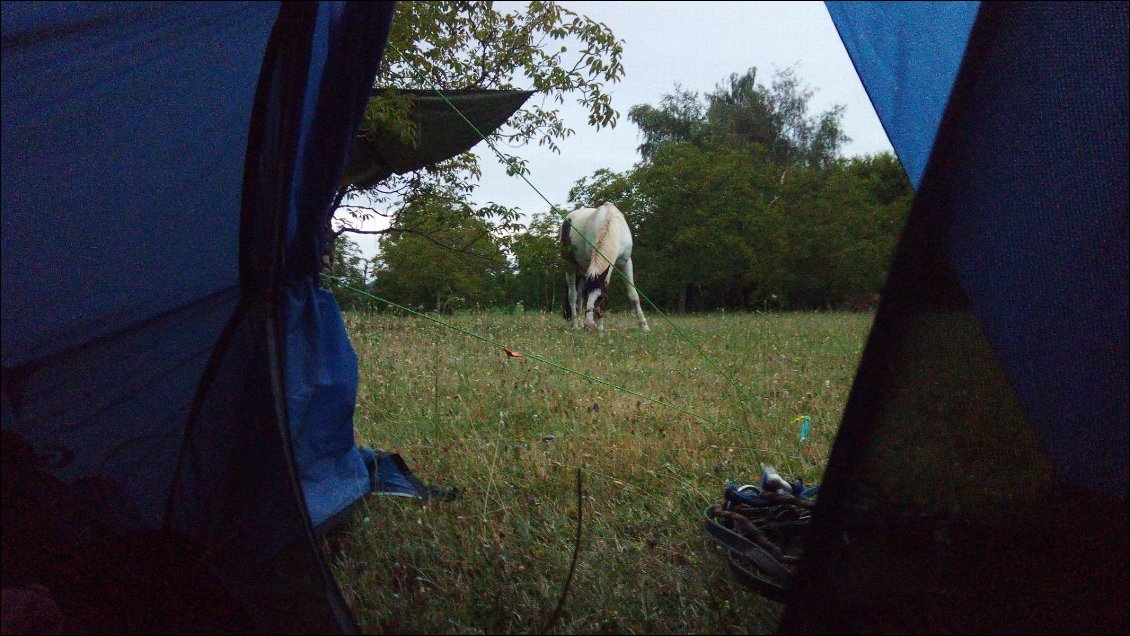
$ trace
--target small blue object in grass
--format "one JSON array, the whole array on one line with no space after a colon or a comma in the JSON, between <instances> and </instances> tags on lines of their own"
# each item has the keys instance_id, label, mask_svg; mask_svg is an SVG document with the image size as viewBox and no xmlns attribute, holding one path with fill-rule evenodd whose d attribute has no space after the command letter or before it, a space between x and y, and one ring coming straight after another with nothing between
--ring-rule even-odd
<instances>
[{"instance_id":1,"label":"small blue object in grass","mask_svg":"<svg viewBox=\"0 0 1130 636\"><path fill-rule=\"evenodd\" d=\"M804 415L805 416L800 416L794 419L794 422L800 420L801 422L800 439L802 442L807 440L809 435L810 425L810 416Z\"/></svg>"}]
</instances>

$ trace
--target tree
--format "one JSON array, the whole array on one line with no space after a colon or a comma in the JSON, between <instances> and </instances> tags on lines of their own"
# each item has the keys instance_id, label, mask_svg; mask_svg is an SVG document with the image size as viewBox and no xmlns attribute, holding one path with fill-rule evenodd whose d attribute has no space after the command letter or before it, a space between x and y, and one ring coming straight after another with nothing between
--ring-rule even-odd
<instances>
[{"instance_id":1,"label":"tree","mask_svg":"<svg viewBox=\"0 0 1130 636\"><path fill-rule=\"evenodd\" d=\"M556 309L563 306L565 290L564 276L565 268L561 257L560 234L562 219L554 213L545 213L534 216L526 229L513 235L508 247L514 258L516 270L509 292L509 299L514 302L522 302L526 308Z\"/></svg>"},{"instance_id":2,"label":"tree","mask_svg":"<svg viewBox=\"0 0 1130 636\"><path fill-rule=\"evenodd\" d=\"M626 174L602 170L578 181L569 194L572 202L591 205L608 199L632 213L638 281L654 301L680 311L721 307L741 309L788 308L819 308L846 305L879 292L913 193L897 160L890 154L844 160L838 156L846 139L839 124L844 110L839 106L814 116L808 113L811 93L789 69L776 75L769 87L757 83L755 68L742 75L735 74L705 97L678 88L655 105L636 105L628 113L643 133L642 161Z\"/></svg>"},{"instance_id":3,"label":"tree","mask_svg":"<svg viewBox=\"0 0 1130 636\"><path fill-rule=\"evenodd\" d=\"M332 254L332 259L325 271L328 276L326 285L334 294L342 310L348 311L372 306L373 302L370 298L354 290L366 290L369 282L371 264L362 258L360 246L344 237L338 243L337 248Z\"/></svg>"},{"instance_id":4,"label":"tree","mask_svg":"<svg viewBox=\"0 0 1130 636\"><path fill-rule=\"evenodd\" d=\"M606 202L614 202L625 216L630 226L634 226L635 217L642 209L642 194L635 179L635 172L616 173L607 169L598 169L590 178L582 176L569 191L569 202L577 206L596 207Z\"/></svg>"},{"instance_id":5,"label":"tree","mask_svg":"<svg viewBox=\"0 0 1130 636\"><path fill-rule=\"evenodd\" d=\"M457 201L429 201L417 203L404 211L405 222L419 230L411 232L395 232L382 237L373 286L379 295L413 306L422 306L441 311L478 304L487 305L500 301L511 272L510 266L488 223L479 218L469 206Z\"/></svg>"},{"instance_id":6,"label":"tree","mask_svg":"<svg viewBox=\"0 0 1130 636\"><path fill-rule=\"evenodd\" d=\"M399 2L378 79L379 86L403 88L474 89L533 89L543 96L533 99L489 138L499 146L513 149L535 141L558 152L557 143L575 133L551 105L573 97L588 110L588 124L598 129L615 125L619 116L605 87L623 78L622 45L607 26L551 2L531 1L526 8L504 13L495 9L492 2ZM409 175L394 177L367 192L339 192L339 203L350 198L335 232L354 231L357 225L378 215L388 218L391 228L373 233L397 233L413 228L399 212L428 200L466 202L480 174L477 157L469 152ZM413 140L417 132L408 116L411 98L388 94L370 101L360 134L377 129L392 130L404 140ZM507 207L488 206L474 210L474 214L505 228L517 218ZM516 156L508 156L516 172L525 172L524 163Z\"/></svg>"},{"instance_id":7,"label":"tree","mask_svg":"<svg viewBox=\"0 0 1130 636\"><path fill-rule=\"evenodd\" d=\"M644 136L644 141L638 149L644 161L650 161L662 145L683 142L699 144L704 143L707 137L708 126L705 110L699 99L699 94L685 91L676 83L674 93L662 96L659 107L645 105L633 106L629 111L629 119L637 125Z\"/></svg>"},{"instance_id":8,"label":"tree","mask_svg":"<svg viewBox=\"0 0 1130 636\"><path fill-rule=\"evenodd\" d=\"M662 144L689 142L701 148L713 143L738 144L761 147L779 166L826 166L836 159L843 144L848 140L839 123L843 113L843 106L837 106L814 117L807 112L813 92L801 83L792 69L778 71L768 88L757 82L757 69L752 68L743 74L731 74L727 84L721 84L701 102L698 94L685 91L676 86L674 93L663 97L658 107L639 105L630 108L629 117L640 129L645 139L639 149L644 161L649 161Z\"/></svg>"},{"instance_id":9,"label":"tree","mask_svg":"<svg viewBox=\"0 0 1130 636\"><path fill-rule=\"evenodd\" d=\"M839 125L844 107L837 106L815 117L808 115L808 107L813 91L801 85L792 68L777 72L768 88L756 82L756 69L751 69L742 75L734 74L729 77L729 87L720 87L708 97L707 120L731 134L738 140L759 145L765 148L773 160L780 165L827 166L836 158L843 142L847 140Z\"/></svg>"},{"instance_id":10,"label":"tree","mask_svg":"<svg viewBox=\"0 0 1130 636\"><path fill-rule=\"evenodd\" d=\"M660 145L651 161L637 168L635 177L644 208L638 216L634 257L642 280L650 282L654 299L683 312L698 306L748 307L760 291L779 277L775 212L764 192L775 184L775 166L764 160L753 160L746 149L720 146L702 149L686 142Z\"/></svg>"}]
</instances>

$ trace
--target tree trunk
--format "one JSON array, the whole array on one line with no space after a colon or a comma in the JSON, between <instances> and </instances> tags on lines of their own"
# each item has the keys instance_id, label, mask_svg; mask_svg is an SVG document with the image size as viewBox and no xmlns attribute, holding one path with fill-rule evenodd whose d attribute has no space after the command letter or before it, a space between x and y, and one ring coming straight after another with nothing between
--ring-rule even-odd
<instances>
[{"instance_id":1,"label":"tree trunk","mask_svg":"<svg viewBox=\"0 0 1130 636\"><path fill-rule=\"evenodd\" d=\"M332 220L327 220L325 226L325 248L322 257L322 270L330 272L332 276L336 274L333 267L337 245L337 236L332 230ZM315 279L320 281L320 276Z\"/></svg>"},{"instance_id":2,"label":"tree trunk","mask_svg":"<svg viewBox=\"0 0 1130 636\"><path fill-rule=\"evenodd\" d=\"M685 285L680 288L677 300L677 306L676 310L679 315L685 315L687 312L687 298L689 285Z\"/></svg>"},{"instance_id":3,"label":"tree trunk","mask_svg":"<svg viewBox=\"0 0 1130 636\"><path fill-rule=\"evenodd\" d=\"M337 190L330 214L325 221L325 249L323 254L322 263L323 271L330 271L335 275L337 274L333 270L333 266L338 235L333 230L332 220L336 214L349 190L349 185L343 185ZM315 285L320 285L320 277L315 277Z\"/></svg>"}]
</instances>

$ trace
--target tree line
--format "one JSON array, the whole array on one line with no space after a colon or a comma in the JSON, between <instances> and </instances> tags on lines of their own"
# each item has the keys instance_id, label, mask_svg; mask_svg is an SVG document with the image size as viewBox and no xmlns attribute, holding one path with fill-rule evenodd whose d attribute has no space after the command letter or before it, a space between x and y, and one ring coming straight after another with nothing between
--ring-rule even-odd
<instances>
[{"instance_id":1,"label":"tree line","mask_svg":"<svg viewBox=\"0 0 1130 636\"><path fill-rule=\"evenodd\" d=\"M766 87L753 70L733 75L704 96L677 88L655 105L633 106L628 117L642 132L641 161L624 173L601 170L576 182L560 212L610 201L623 211L634 231L636 284L655 303L666 311L769 310L860 308L877 298L914 193L899 162L889 154L844 158L840 106L812 116L809 112L810 93L791 70L779 72ZM558 310L563 305L564 273L559 244L560 217L552 212L535 216L526 224L515 223L513 209L476 210L456 197L419 195L401 209L400 218L413 232L393 232L381 237L379 254L367 264L349 242L337 250L330 272L386 299L431 310L501 307ZM345 309L371 305L371 300L340 288L337 296ZM613 281L612 307L626 307L626 295L618 291ZM490 216L508 221L491 223Z\"/></svg>"}]
</instances>

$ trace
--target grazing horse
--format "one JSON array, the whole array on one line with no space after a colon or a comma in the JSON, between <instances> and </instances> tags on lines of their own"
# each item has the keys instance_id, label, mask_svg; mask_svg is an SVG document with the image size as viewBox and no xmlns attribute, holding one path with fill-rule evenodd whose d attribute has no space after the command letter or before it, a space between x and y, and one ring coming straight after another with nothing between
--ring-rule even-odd
<instances>
[{"instance_id":1,"label":"grazing horse","mask_svg":"<svg viewBox=\"0 0 1130 636\"><path fill-rule=\"evenodd\" d=\"M584 315L584 325L591 329L603 330L603 314L607 305L608 285L613 264L625 275L629 298L634 306L634 311L642 329L649 332L649 327L640 305L639 296L634 285L631 255L633 245L630 230L622 213L612 203L605 203L597 208L580 208L569 214L561 229L562 255L567 264L566 279L568 293L564 315L577 330L581 328L580 316Z\"/></svg>"}]
</instances>

